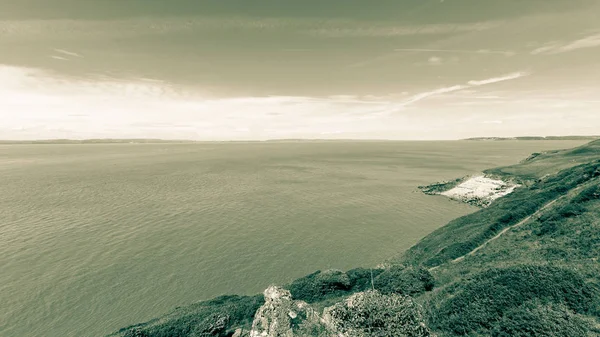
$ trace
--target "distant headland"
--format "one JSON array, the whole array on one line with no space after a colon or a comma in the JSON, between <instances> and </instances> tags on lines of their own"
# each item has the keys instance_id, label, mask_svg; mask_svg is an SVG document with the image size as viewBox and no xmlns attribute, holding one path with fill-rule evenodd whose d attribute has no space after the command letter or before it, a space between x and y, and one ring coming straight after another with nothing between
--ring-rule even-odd
<instances>
[{"instance_id":1,"label":"distant headland","mask_svg":"<svg viewBox=\"0 0 600 337\"><path fill-rule=\"evenodd\" d=\"M509 137L483 137L467 138L462 140L475 141L503 141L512 140L531 141L536 140L534 141L545 140L583 140L583 141L587 140L591 141L593 140L600 139L600 136L579 136L575 135L573 136L531 136Z\"/></svg>"}]
</instances>

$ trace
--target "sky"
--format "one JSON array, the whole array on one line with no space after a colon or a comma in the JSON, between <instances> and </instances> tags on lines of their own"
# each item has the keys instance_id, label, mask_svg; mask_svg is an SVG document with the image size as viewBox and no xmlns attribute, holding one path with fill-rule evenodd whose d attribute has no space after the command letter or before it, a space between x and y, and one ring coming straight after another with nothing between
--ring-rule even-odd
<instances>
[{"instance_id":1,"label":"sky","mask_svg":"<svg viewBox=\"0 0 600 337\"><path fill-rule=\"evenodd\" d=\"M297 138L350 139L456 139L472 137L505 137L531 135L599 135L600 127L600 1L592 0L147 0L0 0L0 139L103 138L152 138L206 140L256 140Z\"/></svg>"}]
</instances>

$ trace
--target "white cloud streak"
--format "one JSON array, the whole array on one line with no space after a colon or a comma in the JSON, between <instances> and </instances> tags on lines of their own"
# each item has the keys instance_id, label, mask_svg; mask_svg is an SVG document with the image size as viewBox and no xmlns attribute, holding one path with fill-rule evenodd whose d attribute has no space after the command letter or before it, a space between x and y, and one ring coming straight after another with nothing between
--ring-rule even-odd
<instances>
[{"instance_id":1,"label":"white cloud streak","mask_svg":"<svg viewBox=\"0 0 600 337\"><path fill-rule=\"evenodd\" d=\"M481 22L457 24L438 24L416 25L394 25L382 26L384 25L375 26L371 25L360 27L328 27L310 30L310 34L322 37L331 38L362 37L387 37L417 35L428 35L473 32L482 31L494 28L500 25L501 22L490 21L488 22Z\"/></svg>"},{"instance_id":2,"label":"white cloud streak","mask_svg":"<svg viewBox=\"0 0 600 337\"><path fill-rule=\"evenodd\" d=\"M514 56L516 53L512 51L505 51L487 50L481 49L483 50L466 50L444 49L438 49L416 48L400 48L393 51L400 52L432 52L453 53L476 54L497 54L507 56Z\"/></svg>"},{"instance_id":3,"label":"white cloud streak","mask_svg":"<svg viewBox=\"0 0 600 337\"><path fill-rule=\"evenodd\" d=\"M419 93L400 103L389 104L387 108L377 112L376 115L389 115L404 110L406 107L428 98L444 94L460 91L471 88L478 87L511 80L513 80L529 75L525 72L516 72L502 76L481 80L472 80L467 82L467 84L456 85L437 89L431 91Z\"/></svg>"},{"instance_id":4,"label":"white cloud streak","mask_svg":"<svg viewBox=\"0 0 600 337\"><path fill-rule=\"evenodd\" d=\"M381 37L421 35L449 34L482 31L497 27L502 22L479 22L452 24L399 25L395 22L379 22L375 25L371 22L336 19L292 18L270 18L222 17L191 16L172 18L133 18L114 20L0 20L0 39L31 38L41 38L54 37L62 39L68 38L105 37L132 37L142 35L162 35L166 34L218 30L245 29L252 30L285 30L325 38L364 37ZM78 57L76 53L61 49L65 54Z\"/></svg>"},{"instance_id":5,"label":"white cloud streak","mask_svg":"<svg viewBox=\"0 0 600 337\"><path fill-rule=\"evenodd\" d=\"M54 49L55 52L63 54L68 56L80 58L84 57L80 54L63 49Z\"/></svg>"},{"instance_id":6,"label":"white cloud streak","mask_svg":"<svg viewBox=\"0 0 600 337\"><path fill-rule=\"evenodd\" d=\"M591 48L600 47L600 33L596 33L570 42L563 43L555 42L545 46L540 47L535 49L530 52L533 55L546 54L546 55L563 53L570 52L577 50Z\"/></svg>"},{"instance_id":7,"label":"white cloud streak","mask_svg":"<svg viewBox=\"0 0 600 337\"><path fill-rule=\"evenodd\" d=\"M474 80L467 82L471 86L478 86L496 83L511 80L517 79L528 75L528 73L522 72L513 72L515 73L508 74L503 76L481 80Z\"/></svg>"},{"instance_id":8,"label":"white cloud streak","mask_svg":"<svg viewBox=\"0 0 600 337\"><path fill-rule=\"evenodd\" d=\"M448 93L461 90L466 88L469 86L461 85L456 85L454 86L442 88L427 92L420 93L416 95L415 95L406 101L402 103L403 107L417 102L427 98L433 96L441 94Z\"/></svg>"}]
</instances>

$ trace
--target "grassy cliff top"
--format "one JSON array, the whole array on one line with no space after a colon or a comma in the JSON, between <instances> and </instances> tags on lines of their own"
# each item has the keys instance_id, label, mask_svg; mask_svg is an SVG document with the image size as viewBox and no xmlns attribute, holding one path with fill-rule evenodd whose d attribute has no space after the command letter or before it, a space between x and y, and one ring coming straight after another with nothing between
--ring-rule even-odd
<instances>
[{"instance_id":1,"label":"grassy cliff top","mask_svg":"<svg viewBox=\"0 0 600 337\"><path fill-rule=\"evenodd\" d=\"M496 201L488 208L454 220L426 237L393 262L428 267L436 280L436 288L418 298L425 308L428 325L441 336L600 336L600 206L600 140L577 148L536 155L520 164L488 171L525 181L529 183L510 195Z\"/></svg>"},{"instance_id":2,"label":"grassy cliff top","mask_svg":"<svg viewBox=\"0 0 600 337\"><path fill-rule=\"evenodd\" d=\"M494 168L486 170L485 173L491 175L530 183L549 175L557 174L559 171L574 167L578 165L588 163L592 161L600 159L600 140L596 140L582 146L571 149L558 150L532 154L529 158L518 164L509 166Z\"/></svg>"}]
</instances>

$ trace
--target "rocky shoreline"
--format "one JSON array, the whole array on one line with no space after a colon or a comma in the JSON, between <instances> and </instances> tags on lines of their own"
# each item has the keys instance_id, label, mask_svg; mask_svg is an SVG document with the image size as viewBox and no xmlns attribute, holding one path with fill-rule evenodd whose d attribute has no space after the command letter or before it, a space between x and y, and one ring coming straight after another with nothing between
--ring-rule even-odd
<instances>
[{"instance_id":1,"label":"rocky shoreline","mask_svg":"<svg viewBox=\"0 0 600 337\"><path fill-rule=\"evenodd\" d=\"M520 186L512 182L493 178L485 175L475 176L460 178L453 181L441 182L425 186L418 186L423 193L430 195L441 195L457 201L462 202L479 207L487 207L495 200L511 193Z\"/></svg>"}]
</instances>

